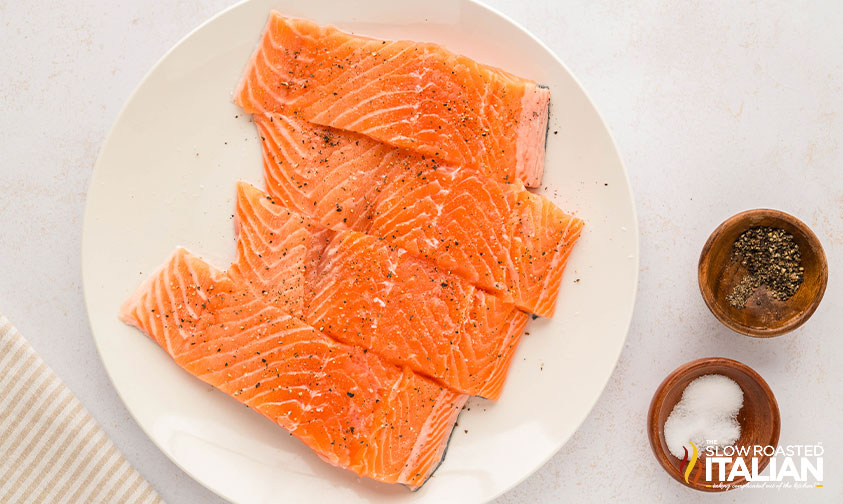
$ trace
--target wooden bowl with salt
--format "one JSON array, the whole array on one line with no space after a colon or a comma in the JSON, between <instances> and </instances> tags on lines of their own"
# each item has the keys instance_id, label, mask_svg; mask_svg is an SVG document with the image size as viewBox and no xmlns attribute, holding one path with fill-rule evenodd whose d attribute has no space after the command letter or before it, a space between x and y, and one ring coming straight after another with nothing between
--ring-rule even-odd
<instances>
[{"instance_id":1,"label":"wooden bowl with salt","mask_svg":"<svg viewBox=\"0 0 843 504\"><path fill-rule=\"evenodd\" d=\"M743 392L743 404L736 417L741 428L740 435L734 446L752 449L755 445L777 447L780 433L780 415L776 399L768 384L752 369L743 363L728 358L712 357L697 360L684 364L669 374L659 386L651 401L647 421L648 438L653 452L659 463L670 476L681 484L700 491L715 492L736 488L747 483L746 477L738 476L733 481L727 481L734 462L725 462L725 480L720 480L718 466L714 465L711 481L706 479L706 455L702 452L689 473L686 483L681 460L670 453L664 434L664 425L688 385L701 376L713 374L723 375L735 381ZM762 453L756 462L759 475L769 463L770 458ZM752 464L746 459L747 466Z\"/></svg>"},{"instance_id":2,"label":"wooden bowl with salt","mask_svg":"<svg viewBox=\"0 0 843 504\"><path fill-rule=\"evenodd\" d=\"M699 259L698 280L703 299L714 316L731 329L745 335L761 338L778 336L794 330L806 322L818 307L826 288L828 276L828 264L823 248L815 234L801 221L786 213L770 209L754 209L737 214L723 222L709 237L703 248ZM802 282L794 294L785 301L777 299L767 287L762 285L753 292L743 307L737 307L728 301L730 295L748 274L747 269L738 261L733 260L733 243L746 231L758 227L767 227L781 229L790 234L798 247L804 272Z\"/></svg>"}]
</instances>

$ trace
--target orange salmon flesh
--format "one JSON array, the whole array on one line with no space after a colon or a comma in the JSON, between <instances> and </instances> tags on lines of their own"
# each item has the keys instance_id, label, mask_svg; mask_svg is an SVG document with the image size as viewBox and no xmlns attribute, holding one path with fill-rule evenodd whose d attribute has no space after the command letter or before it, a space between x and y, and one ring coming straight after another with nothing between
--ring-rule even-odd
<instances>
[{"instance_id":1,"label":"orange salmon flesh","mask_svg":"<svg viewBox=\"0 0 843 504\"><path fill-rule=\"evenodd\" d=\"M235 102L249 113L288 111L310 122L361 133L386 143L415 151L438 160L476 169L496 180L509 183L519 179L529 187L539 186L542 177L550 91L534 82L456 54L436 44L407 41L387 41L352 35L329 26L320 26L310 21L285 17L274 11L235 95Z\"/></svg>"},{"instance_id":2,"label":"orange salmon flesh","mask_svg":"<svg viewBox=\"0 0 843 504\"><path fill-rule=\"evenodd\" d=\"M475 170L448 166L407 150L395 148L356 133L320 126L284 114L254 114L254 120L260 132L267 189L280 204L312 218L326 227L338 230L354 230L382 238L418 257L434 262L445 271L453 272L475 285L514 302L522 310L545 317L552 317L567 258L581 233L583 221L568 215L546 198L529 192L519 183L505 184L494 181Z\"/></svg>"},{"instance_id":3,"label":"orange salmon flesh","mask_svg":"<svg viewBox=\"0 0 843 504\"><path fill-rule=\"evenodd\" d=\"M151 276L121 308L121 319L147 333L186 371L240 401L289 431L329 463L386 483L401 483L413 488L420 486L440 462L458 414L467 398L405 368L396 367L362 348L339 343L258 296L251 295L247 288L183 249L178 249L158 272Z\"/></svg>"},{"instance_id":4,"label":"orange salmon flesh","mask_svg":"<svg viewBox=\"0 0 843 504\"><path fill-rule=\"evenodd\" d=\"M232 270L266 272L248 278L249 291L280 307L304 307L301 318L311 325L342 342L371 350L393 364L407 367L432 378L459 392L495 399L500 396L509 363L529 317L509 302L482 291L457 277L443 273L430 263L416 258L380 239L353 231L329 231L279 205L269 195L242 181L238 185L237 212L239 257ZM305 301L294 299L300 292L299 285ZM283 282L278 282L276 272L282 272Z\"/></svg>"},{"instance_id":5,"label":"orange salmon flesh","mask_svg":"<svg viewBox=\"0 0 843 504\"><path fill-rule=\"evenodd\" d=\"M470 395L498 401L530 315L553 316L568 257L580 237L584 223L528 188L539 187L544 169L550 90L535 82L462 56L434 43L368 38L272 12L234 95L234 102L252 116L260 138L266 191L245 182L236 183L236 256L226 271L179 247L159 270L147 278L121 306L119 317L149 335L182 369L256 411L288 431L327 462L373 480L419 488L440 465L459 414Z\"/></svg>"}]
</instances>

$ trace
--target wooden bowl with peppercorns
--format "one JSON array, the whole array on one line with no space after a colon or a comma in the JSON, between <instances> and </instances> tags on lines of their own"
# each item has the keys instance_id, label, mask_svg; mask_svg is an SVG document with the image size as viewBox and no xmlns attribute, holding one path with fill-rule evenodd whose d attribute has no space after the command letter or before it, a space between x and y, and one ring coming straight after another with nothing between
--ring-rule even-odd
<instances>
[{"instance_id":1,"label":"wooden bowl with peppercorns","mask_svg":"<svg viewBox=\"0 0 843 504\"><path fill-rule=\"evenodd\" d=\"M801 221L786 213L770 209L754 209L734 215L718 226L705 243L699 259L698 278L702 297L713 314L730 329L745 335L762 338L778 336L798 328L814 313L824 295L828 276L828 264L823 248L815 234Z\"/></svg>"}]
</instances>

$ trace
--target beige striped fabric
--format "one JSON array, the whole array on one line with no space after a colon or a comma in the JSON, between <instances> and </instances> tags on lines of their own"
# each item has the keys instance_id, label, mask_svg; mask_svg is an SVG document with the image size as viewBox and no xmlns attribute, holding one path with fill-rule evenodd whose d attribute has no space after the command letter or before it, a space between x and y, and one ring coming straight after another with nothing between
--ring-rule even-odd
<instances>
[{"instance_id":1,"label":"beige striped fabric","mask_svg":"<svg viewBox=\"0 0 843 504\"><path fill-rule=\"evenodd\" d=\"M83 406L4 316L0 315L0 503L162 503L153 489L127 461Z\"/></svg>"}]
</instances>

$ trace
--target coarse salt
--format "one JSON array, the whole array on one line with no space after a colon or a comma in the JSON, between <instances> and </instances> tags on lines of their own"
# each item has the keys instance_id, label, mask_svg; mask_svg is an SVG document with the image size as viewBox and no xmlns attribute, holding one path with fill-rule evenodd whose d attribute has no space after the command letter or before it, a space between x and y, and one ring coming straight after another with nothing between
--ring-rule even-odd
<instances>
[{"instance_id":1,"label":"coarse salt","mask_svg":"<svg viewBox=\"0 0 843 504\"><path fill-rule=\"evenodd\" d=\"M689 442L693 442L701 452L707 446L725 446L734 444L740 436L740 425L736 418L743 404L743 390L732 378L717 374L709 374L697 378L687 385L680 400L673 408L664 426L664 435L669 451L678 458L683 459L686 447L691 454L692 448Z\"/></svg>"}]
</instances>

